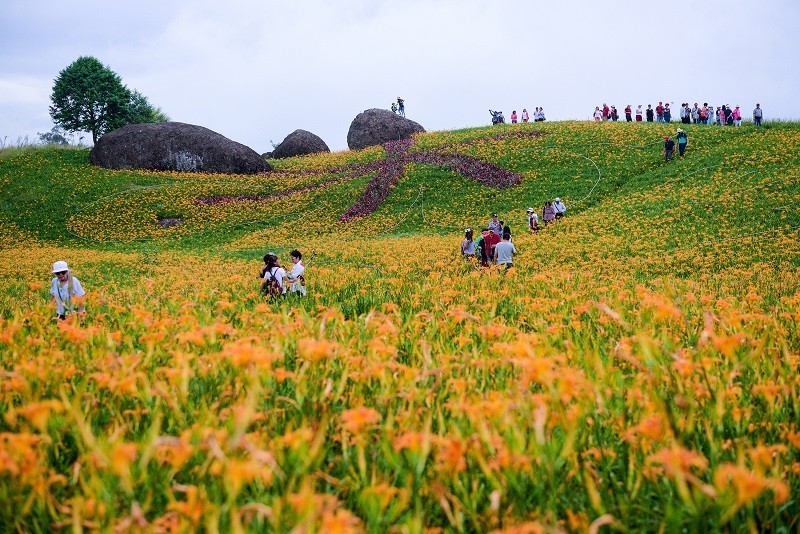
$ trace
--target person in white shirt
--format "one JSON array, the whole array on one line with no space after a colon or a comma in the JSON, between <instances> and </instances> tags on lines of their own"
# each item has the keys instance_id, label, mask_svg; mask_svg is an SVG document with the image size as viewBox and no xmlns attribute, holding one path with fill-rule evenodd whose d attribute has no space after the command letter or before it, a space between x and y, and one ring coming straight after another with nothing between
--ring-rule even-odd
<instances>
[{"instance_id":1,"label":"person in white shirt","mask_svg":"<svg viewBox=\"0 0 800 534\"><path fill-rule=\"evenodd\" d=\"M489 230L500 236L502 232L502 225L498 218L498 214L493 212L491 220L487 225Z\"/></svg>"},{"instance_id":2,"label":"person in white shirt","mask_svg":"<svg viewBox=\"0 0 800 534\"><path fill-rule=\"evenodd\" d=\"M567 209L565 205L561 202L560 198L556 197L553 204L553 208L555 213L555 218L558 219L563 217Z\"/></svg>"},{"instance_id":3,"label":"person in white shirt","mask_svg":"<svg viewBox=\"0 0 800 534\"><path fill-rule=\"evenodd\" d=\"M507 269L513 267L513 255L517 252L515 246L511 243L510 238L511 238L510 233L504 233L501 242L496 245L494 251L494 261L499 265L505 265Z\"/></svg>"},{"instance_id":4,"label":"person in white shirt","mask_svg":"<svg viewBox=\"0 0 800 534\"><path fill-rule=\"evenodd\" d=\"M473 237L473 232L471 228L465 228L465 236L463 240L461 245L462 255L466 257L475 257L475 243Z\"/></svg>"},{"instance_id":5,"label":"person in white shirt","mask_svg":"<svg viewBox=\"0 0 800 534\"><path fill-rule=\"evenodd\" d=\"M529 231L539 232L539 226L539 221L538 216L533 208L529 207L527 210L528 224Z\"/></svg>"},{"instance_id":6,"label":"person in white shirt","mask_svg":"<svg viewBox=\"0 0 800 534\"><path fill-rule=\"evenodd\" d=\"M85 313L85 308L79 299L84 296L85 292L79 280L71 274L67 262L63 261L56 261L52 267L52 273L57 276L52 279L50 292L51 296L51 302L55 303L57 307L57 314L60 319L66 319L66 316L77 308L78 313L82 314Z\"/></svg>"},{"instance_id":7,"label":"person in white shirt","mask_svg":"<svg viewBox=\"0 0 800 534\"><path fill-rule=\"evenodd\" d=\"M278 258L274 253L269 253L264 256L264 267L261 272L262 280L262 292L269 297L277 297L285 295L287 290L284 283L284 279L288 278L286 271L280 266Z\"/></svg>"},{"instance_id":8,"label":"person in white shirt","mask_svg":"<svg viewBox=\"0 0 800 534\"><path fill-rule=\"evenodd\" d=\"M290 258L293 266L288 276L288 280L291 285L289 291L302 296L306 296L305 277L304 278L305 267L302 261L302 253L296 249L290 253Z\"/></svg>"}]
</instances>

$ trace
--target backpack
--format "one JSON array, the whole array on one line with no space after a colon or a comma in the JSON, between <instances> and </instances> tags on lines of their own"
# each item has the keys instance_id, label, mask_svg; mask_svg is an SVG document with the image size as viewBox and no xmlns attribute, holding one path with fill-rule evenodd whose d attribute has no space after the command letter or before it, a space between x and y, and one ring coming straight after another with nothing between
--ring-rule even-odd
<instances>
[{"instance_id":1,"label":"backpack","mask_svg":"<svg viewBox=\"0 0 800 534\"><path fill-rule=\"evenodd\" d=\"M262 283L262 293L266 296L271 299L275 299L281 297L283 294L283 290L282 286L280 282L274 274L274 269L269 271L269 278L265 279Z\"/></svg>"}]
</instances>

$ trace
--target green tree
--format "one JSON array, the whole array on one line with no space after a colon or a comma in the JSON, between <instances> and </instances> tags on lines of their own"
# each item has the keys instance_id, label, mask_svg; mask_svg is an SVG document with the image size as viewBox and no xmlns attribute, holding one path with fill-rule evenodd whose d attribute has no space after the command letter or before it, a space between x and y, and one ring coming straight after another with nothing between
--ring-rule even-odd
<instances>
[{"instance_id":1,"label":"green tree","mask_svg":"<svg viewBox=\"0 0 800 534\"><path fill-rule=\"evenodd\" d=\"M66 68L60 72L54 83L51 99L50 114L54 122L65 130L72 132L91 132L94 144L105 133L131 123L160 122L170 119L158 108L154 108L138 91L128 89L122 82L121 77L92 56L82 56Z\"/></svg>"},{"instance_id":2,"label":"green tree","mask_svg":"<svg viewBox=\"0 0 800 534\"><path fill-rule=\"evenodd\" d=\"M143 123L148 123L165 122L170 120L168 116L159 108L152 106L147 99L147 98L134 89L131 93L128 114L128 123L136 124Z\"/></svg>"},{"instance_id":3,"label":"green tree","mask_svg":"<svg viewBox=\"0 0 800 534\"><path fill-rule=\"evenodd\" d=\"M65 134L66 133L60 126L54 126L50 132L43 133L37 132L41 144L50 145L68 145L70 144Z\"/></svg>"}]
</instances>

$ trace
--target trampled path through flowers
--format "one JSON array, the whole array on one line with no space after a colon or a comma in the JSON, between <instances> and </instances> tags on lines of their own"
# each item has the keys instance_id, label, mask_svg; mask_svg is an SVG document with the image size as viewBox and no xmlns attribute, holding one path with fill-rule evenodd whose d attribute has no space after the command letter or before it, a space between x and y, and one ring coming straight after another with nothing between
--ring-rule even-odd
<instances>
[{"instance_id":1,"label":"trampled path through flowers","mask_svg":"<svg viewBox=\"0 0 800 534\"><path fill-rule=\"evenodd\" d=\"M335 176L315 184L264 195L255 195L217 196L198 198L196 202L202 205L211 205L232 203L246 201L268 201L333 185L375 173L359 199L339 216L340 221L347 222L370 214L377 210L388 196L392 188L403 174L408 164L420 164L446 168L481 184L499 189L512 187L520 183L521 175L477 158L453 152L442 152L435 150L428 150L409 153L409 149L415 144L413 139L386 142L383 146L386 152L386 157L376 161L314 171L301 171L297 174L334 174ZM514 134L502 136L501 139L512 138L532 138L541 136L541 132L520 132Z\"/></svg>"}]
</instances>

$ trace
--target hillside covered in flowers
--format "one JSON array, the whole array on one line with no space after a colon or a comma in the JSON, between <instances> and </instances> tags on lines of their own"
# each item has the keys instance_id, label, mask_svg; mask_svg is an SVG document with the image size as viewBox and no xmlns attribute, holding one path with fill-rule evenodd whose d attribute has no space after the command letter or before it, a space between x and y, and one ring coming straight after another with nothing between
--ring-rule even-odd
<instances>
[{"instance_id":1,"label":"hillside covered in flowers","mask_svg":"<svg viewBox=\"0 0 800 534\"><path fill-rule=\"evenodd\" d=\"M242 176L108 171L88 165L87 149L30 147L0 150L0 297L0 531L107 530L119 531L424 532L798 531L800 519L800 126L790 123L740 128L688 126L687 156L663 163L662 138L675 132L666 124L531 123L430 133L381 147L280 160L269 174ZM483 268L459 253L465 227L483 228L493 212L509 224L518 253L512 269ZM305 255L308 297L271 302L260 295L258 275L265 252L276 252L284 263L295 247ZM87 290L84 314L57 321L49 301L50 265L64 259ZM564 219L528 233L525 211L557 196L569 206Z\"/></svg>"}]
</instances>

